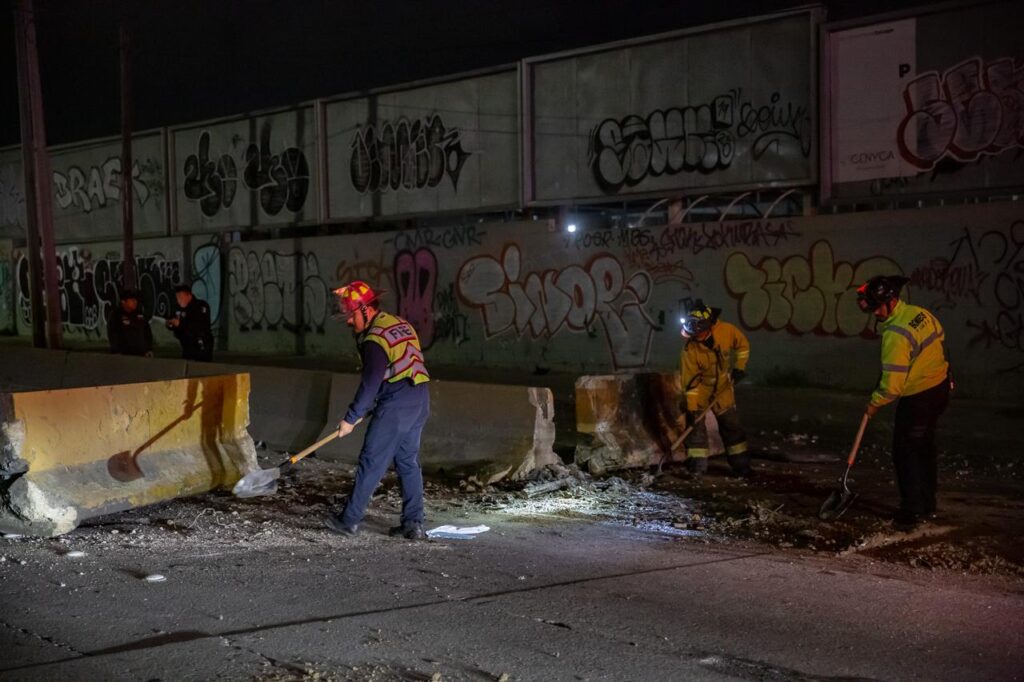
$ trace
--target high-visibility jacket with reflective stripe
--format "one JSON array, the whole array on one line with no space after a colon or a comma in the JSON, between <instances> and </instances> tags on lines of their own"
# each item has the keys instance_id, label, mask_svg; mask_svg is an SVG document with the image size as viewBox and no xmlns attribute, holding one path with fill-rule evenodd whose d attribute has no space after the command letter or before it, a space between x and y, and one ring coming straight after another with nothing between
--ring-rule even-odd
<instances>
[{"instance_id":1,"label":"high-visibility jacket with reflective stripe","mask_svg":"<svg viewBox=\"0 0 1024 682\"><path fill-rule=\"evenodd\" d=\"M882 373L880 381L870 400L872 405L881 406L891 402L904 395L912 395L932 388L947 379L949 368L944 349L944 331L937 319L925 309L899 301L890 316L880 324L882 335Z\"/></svg>"},{"instance_id":2,"label":"high-visibility jacket with reflective stripe","mask_svg":"<svg viewBox=\"0 0 1024 682\"><path fill-rule=\"evenodd\" d=\"M388 383L395 383L408 378L416 385L431 380L424 364L424 359L417 333L410 323L394 315L381 311L373 318L370 328L364 333L362 342L372 342L383 348L388 358L388 365L384 378Z\"/></svg>"},{"instance_id":3,"label":"high-visibility jacket with reflective stripe","mask_svg":"<svg viewBox=\"0 0 1024 682\"><path fill-rule=\"evenodd\" d=\"M707 340L702 342L692 338L688 340L681 353L681 378L688 411L697 412L706 408L719 389L723 389L713 412L723 412L735 405L735 397L728 376L731 369L745 370L749 359L750 347L747 338L735 325L719 320L713 327L709 345Z\"/></svg>"}]
</instances>

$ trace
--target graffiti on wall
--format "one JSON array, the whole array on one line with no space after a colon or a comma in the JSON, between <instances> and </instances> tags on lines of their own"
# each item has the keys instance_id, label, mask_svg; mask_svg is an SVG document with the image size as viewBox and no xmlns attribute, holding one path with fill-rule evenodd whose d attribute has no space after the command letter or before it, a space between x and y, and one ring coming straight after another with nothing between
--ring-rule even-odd
<instances>
[{"instance_id":1,"label":"graffiti on wall","mask_svg":"<svg viewBox=\"0 0 1024 682\"><path fill-rule=\"evenodd\" d=\"M999 154L1009 149L1024 147L1024 63L1017 64L1011 57L987 61L974 56L941 73L933 71L920 75L908 83L904 91L905 115L899 126L897 137L901 154L905 160L921 170L931 170L940 161L947 158L959 162L973 161L984 155Z\"/></svg>"},{"instance_id":2,"label":"graffiti on wall","mask_svg":"<svg viewBox=\"0 0 1024 682\"><path fill-rule=\"evenodd\" d=\"M194 250L192 258L193 279L192 284L192 292L198 298L207 302L209 306L212 325L216 326L220 317L221 293L221 262L219 246L215 243L208 243L200 246Z\"/></svg>"},{"instance_id":3,"label":"graffiti on wall","mask_svg":"<svg viewBox=\"0 0 1024 682\"><path fill-rule=\"evenodd\" d=\"M20 225L25 211L25 199L21 183L21 172L12 164L0 166L0 225Z\"/></svg>"},{"instance_id":4,"label":"graffiti on wall","mask_svg":"<svg viewBox=\"0 0 1024 682\"><path fill-rule=\"evenodd\" d=\"M214 218L222 209L231 208L240 186L256 193L262 210L269 215L275 216L285 209L295 214L303 209L310 187L310 175L309 164L303 151L296 147L287 147L276 154L270 142L271 130L269 123L265 123L261 129L259 143L243 144L243 140L237 136L232 142L232 153L211 153L211 133L205 130L199 135L196 152L185 158L183 169L184 177L183 190L187 199L198 202L203 215Z\"/></svg>"},{"instance_id":5,"label":"graffiti on wall","mask_svg":"<svg viewBox=\"0 0 1024 682\"><path fill-rule=\"evenodd\" d=\"M420 248L415 251L404 250L397 253L394 262L394 280L397 296L399 316L411 322L418 332L422 347L427 350L438 341L450 341L457 346L468 340L468 319L459 306L453 282L446 286L439 284L437 256L428 248Z\"/></svg>"},{"instance_id":6,"label":"graffiti on wall","mask_svg":"<svg viewBox=\"0 0 1024 682\"><path fill-rule=\"evenodd\" d=\"M783 260L773 257L765 257L755 264L744 252L733 252L726 261L724 279L730 295L737 299L741 324L748 329L786 330L798 335L811 333L838 337L869 336L874 334L873 318L859 309L856 299L856 286L874 275L902 274L901 268L889 258L877 256L854 263L836 261L831 244L822 240L813 244L808 256L794 255Z\"/></svg>"},{"instance_id":7,"label":"graffiti on wall","mask_svg":"<svg viewBox=\"0 0 1024 682\"><path fill-rule=\"evenodd\" d=\"M687 173L709 174L729 168L735 158L738 143L750 144L752 158L755 162L767 154L809 156L812 142L811 113L806 105L783 100L780 93L774 92L767 103L756 104L743 97L742 89L735 89L704 104L651 111L646 118L636 115L602 121L590 134L590 165L596 181L605 193L616 193L624 187L633 187L649 177Z\"/></svg>"},{"instance_id":8,"label":"graffiti on wall","mask_svg":"<svg viewBox=\"0 0 1024 682\"><path fill-rule=\"evenodd\" d=\"M966 307L965 323L970 335L967 347L1024 352L1024 220L1017 220L1006 228L980 232L964 228L959 236L950 242L949 256L935 258L913 271L911 284L927 298L925 303L937 310ZM1024 363L1020 363L1014 369L1024 368Z\"/></svg>"},{"instance_id":9,"label":"graffiti on wall","mask_svg":"<svg viewBox=\"0 0 1024 682\"><path fill-rule=\"evenodd\" d=\"M302 332L324 333L324 325L329 313L328 288L321 276L317 256L313 253L296 253L288 254L235 247L228 252L229 291L233 316L241 332L285 330L294 334Z\"/></svg>"},{"instance_id":10,"label":"graffiti on wall","mask_svg":"<svg viewBox=\"0 0 1024 682\"><path fill-rule=\"evenodd\" d=\"M124 262L120 257L94 258L87 249L72 247L58 255L57 269L61 319L64 331L102 338L106 333L106 321L114 307L119 304L119 293L124 287ZM173 288L183 280L181 262L156 253L136 257L136 273L141 296L140 305L147 318L167 319L175 309ZM27 256L22 252L17 257L15 269L18 282L18 296L17 305L20 322L27 327L31 325L31 312L28 263Z\"/></svg>"},{"instance_id":11,"label":"graffiti on wall","mask_svg":"<svg viewBox=\"0 0 1024 682\"><path fill-rule=\"evenodd\" d=\"M505 247L500 260L487 255L474 257L464 262L456 277L456 293L465 305L479 310L487 339L510 331L521 337L527 333L531 338L552 337L562 331L593 333L597 321L601 324L612 361L616 369L637 368L646 365L655 324L644 307L651 297L653 284L649 274L638 270L627 278L619 259L605 252L592 257L584 266L575 264L541 272L524 273L519 245L512 244Z\"/></svg>"},{"instance_id":12,"label":"graffiti on wall","mask_svg":"<svg viewBox=\"0 0 1024 682\"><path fill-rule=\"evenodd\" d=\"M417 190L436 187L447 177L453 190L457 191L459 178L464 165L471 154L463 148L461 130L446 125L438 114L413 120L403 117L396 120L361 126L354 135L351 147L350 174L352 185L360 194L404 190Z\"/></svg>"},{"instance_id":13,"label":"graffiti on wall","mask_svg":"<svg viewBox=\"0 0 1024 682\"><path fill-rule=\"evenodd\" d=\"M110 204L117 205L121 197L121 158L113 155L101 164L83 168L71 165L62 171L54 170L52 174L54 194L58 206L62 209L76 209L88 213L96 209L103 208ZM160 161L150 158L133 161L132 172L133 198L139 206L144 206L154 194L162 191L162 165Z\"/></svg>"}]
</instances>

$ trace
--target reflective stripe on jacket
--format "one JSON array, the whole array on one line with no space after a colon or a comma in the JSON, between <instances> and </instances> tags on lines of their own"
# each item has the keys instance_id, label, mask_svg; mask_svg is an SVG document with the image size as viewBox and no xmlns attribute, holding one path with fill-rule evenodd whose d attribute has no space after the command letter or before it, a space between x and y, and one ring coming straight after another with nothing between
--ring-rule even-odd
<instances>
[{"instance_id":1,"label":"reflective stripe on jacket","mask_svg":"<svg viewBox=\"0 0 1024 682\"><path fill-rule=\"evenodd\" d=\"M426 369L423 355L417 333L410 323L394 315L381 311L373 319L370 327L363 336L362 342L371 342L380 346L387 355L389 363L384 377L385 382L395 383L408 378L414 384L420 384L431 380Z\"/></svg>"},{"instance_id":2,"label":"reflective stripe on jacket","mask_svg":"<svg viewBox=\"0 0 1024 682\"><path fill-rule=\"evenodd\" d=\"M710 338L702 342L692 338L688 340L681 353L681 378L688 411L697 412L706 408L719 389L725 387L718 400L715 412L725 411L735 405L735 398L728 376L731 369L745 370L749 359L750 347L747 338L735 325L719 320L713 327Z\"/></svg>"},{"instance_id":3,"label":"reflective stripe on jacket","mask_svg":"<svg viewBox=\"0 0 1024 682\"><path fill-rule=\"evenodd\" d=\"M944 350L944 331L938 320L925 309L899 301L890 316L880 324L882 335L882 374L878 386L871 396L870 403L875 406L882 406L895 400L901 396L917 394L934 387L946 379L949 369Z\"/></svg>"}]
</instances>

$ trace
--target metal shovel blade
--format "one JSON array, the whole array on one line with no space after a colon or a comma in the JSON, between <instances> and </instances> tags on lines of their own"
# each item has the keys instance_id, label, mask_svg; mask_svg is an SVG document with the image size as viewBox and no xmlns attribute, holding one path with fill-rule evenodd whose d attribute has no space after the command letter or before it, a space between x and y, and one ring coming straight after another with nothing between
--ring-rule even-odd
<instances>
[{"instance_id":1,"label":"metal shovel blade","mask_svg":"<svg viewBox=\"0 0 1024 682\"><path fill-rule=\"evenodd\" d=\"M232 491L235 496L243 498L270 495L274 494L277 490L277 482L281 474L280 467L271 469L261 469L253 471L245 475L235 484Z\"/></svg>"},{"instance_id":2,"label":"metal shovel blade","mask_svg":"<svg viewBox=\"0 0 1024 682\"><path fill-rule=\"evenodd\" d=\"M833 520L839 518L852 504L858 495L844 486L841 486L832 492L823 504L819 511L819 519L824 520Z\"/></svg>"}]
</instances>

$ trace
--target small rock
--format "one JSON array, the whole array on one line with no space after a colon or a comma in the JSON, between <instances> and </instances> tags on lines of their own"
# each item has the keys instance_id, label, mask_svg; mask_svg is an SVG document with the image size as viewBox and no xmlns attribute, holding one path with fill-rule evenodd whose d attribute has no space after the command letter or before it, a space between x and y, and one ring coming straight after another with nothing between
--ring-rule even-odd
<instances>
[{"instance_id":1,"label":"small rock","mask_svg":"<svg viewBox=\"0 0 1024 682\"><path fill-rule=\"evenodd\" d=\"M431 682L441 682L442 678L440 672L434 672L430 678Z\"/></svg>"},{"instance_id":2,"label":"small rock","mask_svg":"<svg viewBox=\"0 0 1024 682\"><path fill-rule=\"evenodd\" d=\"M19 539L23 537L23 535L15 533L3 533L2 536L5 539L13 540L14 539Z\"/></svg>"},{"instance_id":3,"label":"small rock","mask_svg":"<svg viewBox=\"0 0 1024 682\"><path fill-rule=\"evenodd\" d=\"M84 551L76 550L74 551L70 551L64 554L65 557L70 558L80 558L85 556L86 554Z\"/></svg>"},{"instance_id":4,"label":"small rock","mask_svg":"<svg viewBox=\"0 0 1024 682\"><path fill-rule=\"evenodd\" d=\"M144 576L143 580L150 583L163 582L167 580L165 576L160 574L151 574Z\"/></svg>"}]
</instances>

